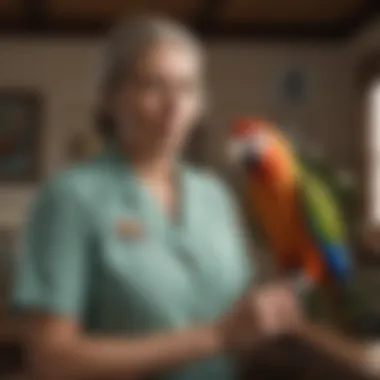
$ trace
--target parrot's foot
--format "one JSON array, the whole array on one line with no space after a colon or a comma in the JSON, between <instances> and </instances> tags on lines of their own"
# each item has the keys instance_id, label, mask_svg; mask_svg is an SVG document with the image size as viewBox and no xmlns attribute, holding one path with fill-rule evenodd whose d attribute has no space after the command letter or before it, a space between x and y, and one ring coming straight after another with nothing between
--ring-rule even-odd
<instances>
[{"instance_id":1,"label":"parrot's foot","mask_svg":"<svg viewBox=\"0 0 380 380\"><path fill-rule=\"evenodd\" d=\"M310 278L303 274L299 274L294 278L292 282L293 288L296 294L302 297L306 296L309 292L313 290L314 286L313 282Z\"/></svg>"}]
</instances>

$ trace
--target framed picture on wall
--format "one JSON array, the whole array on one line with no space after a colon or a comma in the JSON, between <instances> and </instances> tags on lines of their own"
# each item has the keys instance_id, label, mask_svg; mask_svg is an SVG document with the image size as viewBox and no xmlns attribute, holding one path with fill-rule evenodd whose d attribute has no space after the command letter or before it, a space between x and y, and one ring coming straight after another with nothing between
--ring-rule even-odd
<instances>
[{"instance_id":1,"label":"framed picture on wall","mask_svg":"<svg viewBox=\"0 0 380 380\"><path fill-rule=\"evenodd\" d=\"M298 107L305 106L310 99L310 76L307 70L301 66L293 65L289 65L288 67L284 67L279 73L276 86L277 86L277 98L281 105L289 107Z\"/></svg>"},{"instance_id":2,"label":"framed picture on wall","mask_svg":"<svg viewBox=\"0 0 380 380\"><path fill-rule=\"evenodd\" d=\"M0 88L0 183L19 182L35 182L40 178L41 172L42 109L42 103L40 95L38 92L20 89L10 89Z\"/></svg>"},{"instance_id":3,"label":"framed picture on wall","mask_svg":"<svg viewBox=\"0 0 380 380\"><path fill-rule=\"evenodd\" d=\"M2 294L1 293L4 288L8 283L13 270L16 259L17 250L18 242L18 237L19 233L15 230L10 228L0 228L0 299Z\"/></svg>"}]
</instances>

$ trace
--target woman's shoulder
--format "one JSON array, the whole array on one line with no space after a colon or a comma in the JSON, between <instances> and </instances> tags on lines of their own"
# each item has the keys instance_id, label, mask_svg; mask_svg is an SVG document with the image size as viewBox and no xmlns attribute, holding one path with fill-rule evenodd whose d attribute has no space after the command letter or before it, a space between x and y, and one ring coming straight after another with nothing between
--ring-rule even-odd
<instances>
[{"instance_id":1,"label":"woman's shoulder","mask_svg":"<svg viewBox=\"0 0 380 380\"><path fill-rule=\"evenodd\" d=\"M91 196L94 192L98 192L101 188L101 184L103 180L104 171L98 160L95 159L90 161L72 166L59 171L43 182L40 188L40 196L58 197L62 200L69 198L79 198L83 200L87 198L91 198Z\"/></svg>"}]
</instances>

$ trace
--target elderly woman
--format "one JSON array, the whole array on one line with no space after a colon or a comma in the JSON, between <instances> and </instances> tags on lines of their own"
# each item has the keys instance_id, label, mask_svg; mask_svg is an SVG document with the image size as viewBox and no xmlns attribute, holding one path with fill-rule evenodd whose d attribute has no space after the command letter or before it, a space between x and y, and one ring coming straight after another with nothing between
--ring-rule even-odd
<instances>
[{"instance_id":1,"label":"elderly woman","mask_svg":"<svg viewBox=\"0 0 380 380\"><path fill-rule=\"evenodd\" d=\"M234 207L229 196L217 179L210 175L187 167L180 160L181 147L203 110L203 58L200 45L190 32L174 22L155 18L141 17L126 22L115 30L108 41L102 87L102 121L110 141L105 152L90 162L59 174L43 187L35 204L26 231L24 249L14 287L13 305L25 319L25 340L29 354L29 368L38 379L137 379L141 378L231 380L238 376L233 353L252 348L262 339L289 330L296 319L297 310L290 293L283 288L275 286L250 290L253 266L245 250Z\"/></svg>"}]
</instances>

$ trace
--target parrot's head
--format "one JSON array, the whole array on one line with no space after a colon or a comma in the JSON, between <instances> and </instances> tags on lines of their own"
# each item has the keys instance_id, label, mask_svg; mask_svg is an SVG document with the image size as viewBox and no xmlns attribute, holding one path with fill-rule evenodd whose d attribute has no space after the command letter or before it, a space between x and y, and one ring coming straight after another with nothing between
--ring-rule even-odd
<instances>
[{"instance_id":1,"label":"parrot's head","mask_svg":"<svg viewBox=\"0 0 380 380\"><path fill-rule=\"evenodd\" d=\"M276 179L280 176L287 175L294 172L294 160L290 146L277 129L274 124L263 119L247 118L242 118L235 121L232 125L229 142L229 149L230 157L234 163L240 165L251 174L256 175L260 175Z\"/></svg>"}]
</instances>

